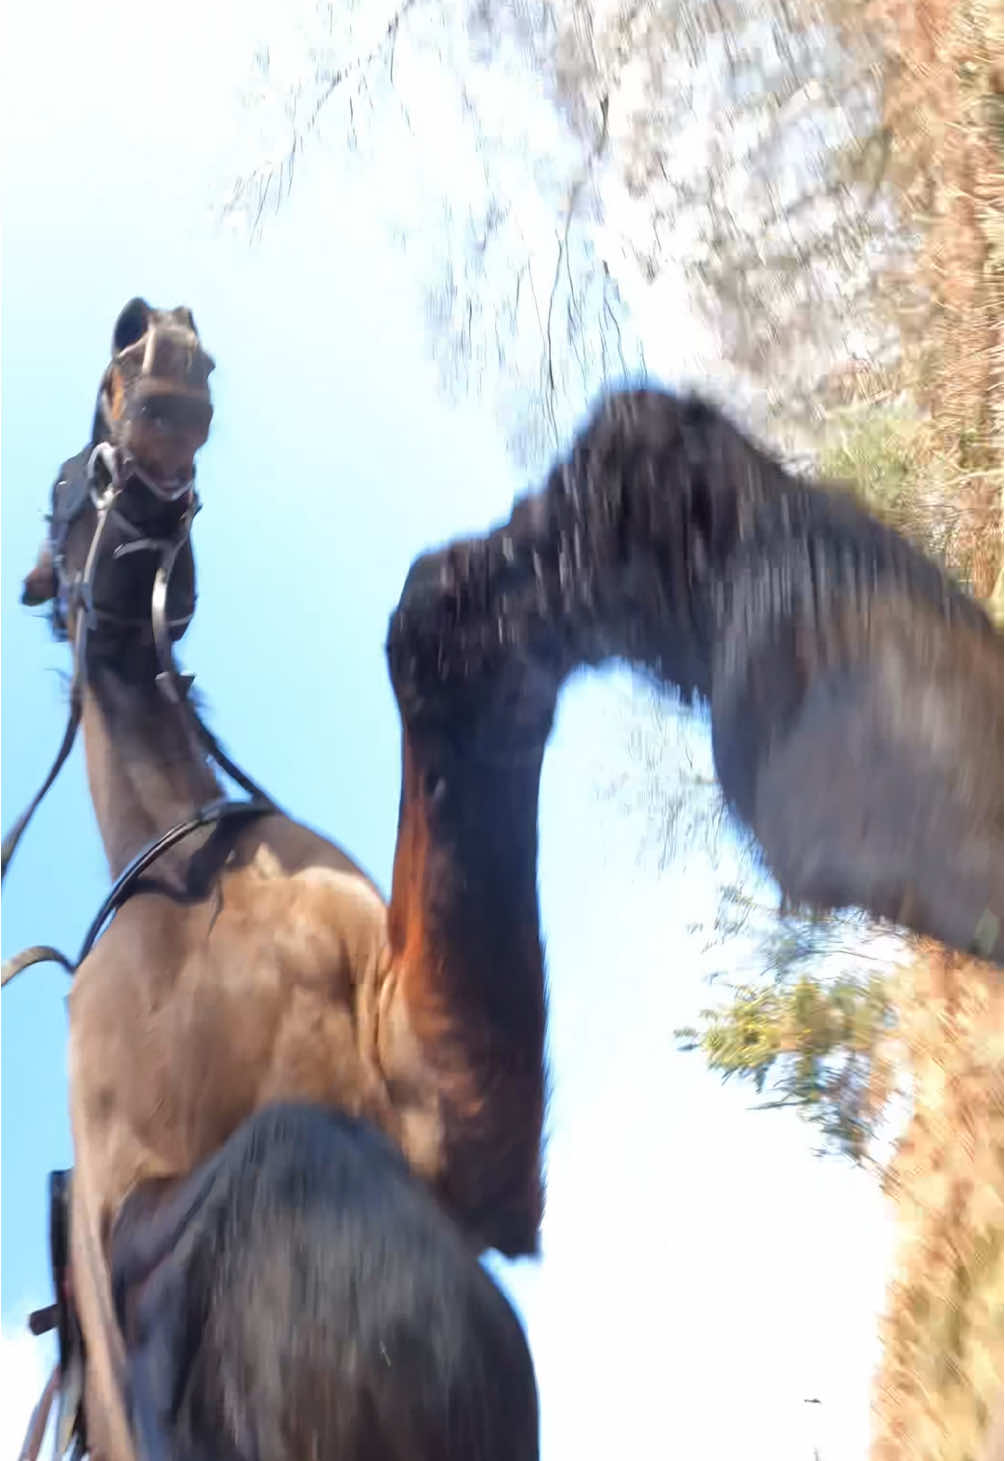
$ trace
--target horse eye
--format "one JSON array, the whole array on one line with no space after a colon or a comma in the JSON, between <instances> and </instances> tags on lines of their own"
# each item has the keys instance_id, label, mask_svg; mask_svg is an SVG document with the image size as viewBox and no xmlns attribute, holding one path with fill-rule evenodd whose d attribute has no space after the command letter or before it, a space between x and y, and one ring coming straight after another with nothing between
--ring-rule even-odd
<instances>
[{"instance_id":1,"label":"horse eye","mask_svg":"<svg viewBox=\"0 0 1005 1461\"><path fill-rule=\"evenodd\" d=\"M144 300L138 297L130 301L121 312L116 323L113 335L113 346L115 353L119 353L140 340L147 330L151 313L150 308Z\"/></svg>"}]
</instances>

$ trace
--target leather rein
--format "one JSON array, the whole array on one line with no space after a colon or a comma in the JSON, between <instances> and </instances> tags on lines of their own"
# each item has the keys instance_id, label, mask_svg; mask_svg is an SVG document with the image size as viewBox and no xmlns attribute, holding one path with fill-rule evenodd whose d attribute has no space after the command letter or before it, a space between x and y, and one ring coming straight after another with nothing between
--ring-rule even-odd
<instances>
[{"instance_id":1,"label":"leather rein","mask_svg":"<svg viewBox=\"0 0 1005 1461\"><path fill-rule=\"evenodd\" d=\"M81 720L88 634L104 622L132 626L135 622L96 608L93 601L94 576L105 531L112 516L128 540L114 549L113 558L145 550L159 555L151 596L150 624L159 667L155 683L170 703L188 708L200 744L221 769L250 796L248 801L214 800L145 845L118 877L88 930L75 963L50 945L36 945L3 962L0 988L33 963L57 962L73 975L93 947L110 916L129 898L141 876L161 855L195 831L227 821L270 814L278 810L273 800L228 757L187 697L193 677L178 671L173 655L172 630L186 628L195 610L176 620L167 616L168 590L177 557L189 538L193 519L200 505L192 483L187 487L187 502L175 532L168 538L148 538L116 506L129 481L138 478L145 487L151 485L107 443L100 443L91 454L87 467L88 492L98 514L82 572L67 584L62 574L62 553L54 553L60 593L77 612L74 641L74 668L67 725L57 755L38 792L2 840L1 882L25 829L69 755ZM99 473L107 479L102 486Z\"/></svg>"}]
</instances>

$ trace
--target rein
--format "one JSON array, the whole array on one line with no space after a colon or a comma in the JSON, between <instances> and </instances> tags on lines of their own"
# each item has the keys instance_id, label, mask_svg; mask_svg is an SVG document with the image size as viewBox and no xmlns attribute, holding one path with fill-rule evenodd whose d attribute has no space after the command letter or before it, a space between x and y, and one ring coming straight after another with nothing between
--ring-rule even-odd
<instances>
[{"instance_id":1,"label":"rein","mask_svg":"<svg viewBox=\"0 0 1005 1461\"><path fill-rule=\"evenodd\" d=\"M93 602L93 583L100 547L112 516L129 540L114 549L113 559L144 550L160 554L151 596L150 628L160 669L155 682L169 703L188 708L202 749L252 798L247 803L218 798L146 845L119 876L88 930L76 962L72 964L60 951L49 945L35 945L3 963L0 988L33 963L57 962L73 975L93 946L108 918L127 900L140 876L166 851L195 831L231 818L260 816L278 810L270 797L230 759L187 699L193 676L179 672L173 656L172 629L186 627L193 613L171 620L167 611L169 585L178 555L189 539L192 521L201 506L190 481L186 489L189 499L175 532L168 538L148 538L116 507L128 481L136 476L147 489L151 485L132 463L124 463L109 443L101 443L92 451L87 470L89 494L98 514L82 572L70 585L60 584L70 606L78 608L74 644L74 668L67 725L58 753L38 792L4 838L0 858L0 882L4 876L25 829L70 754L81 719L88 633L103 621L135 628L135 622L96 608ZM103 489L98 482L99 464L109 479ZM62 554L54 556L60 566Z\"/></svg>"},{"instance_id":2,"label":"rein","mask_svg":"<svg viewBox=\"0 0 1005 1461\"><path fill-rule=\"evenodd\" d=\"M164 853L195 831L229 820L267 815L276 812L275 804L263 797L248 801L217 800L196 811L191 817L177 824L160 836L151 840L132 860L119 876L90 924L75 962L68 960L60 951L49 945L32 946L4 962L0 976L0 987L4 986L24 969L38 963L49 962L60 963L72 976L91 951L109 917L128 899L140 877Z\"/></svg>"},{"instance_id":3,"label":"rein","mask_svg":"<svg viewBox=\"0 0 1005 1461\"><path fill-rule=\"evenodd\" d=\"M35 796L4 838L0 855L0 883L5 876L8 865L31 818L52 785L71 751L82 714L82 689L85 677L87 631L93 621L93 578L99 550L111 511L122 487L116 486L99 495L96 490L95 471L97 455L101 448L96 448L88 467L90 494L97 510L97 519L82 574L68 595L79 599L81 607L76 626L74 652L74 672L70 690L70 709L64 736L52 766Z\"/></svg>"}]
</instances>

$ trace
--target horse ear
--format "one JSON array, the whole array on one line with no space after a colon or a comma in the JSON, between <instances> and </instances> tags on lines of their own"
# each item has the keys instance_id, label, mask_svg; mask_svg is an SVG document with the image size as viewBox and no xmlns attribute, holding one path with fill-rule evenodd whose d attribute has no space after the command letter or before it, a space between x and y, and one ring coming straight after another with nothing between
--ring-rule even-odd
<instances>
[{"instance_id":1,"label":"horse ear","mask_svg":"<svg viewBox=\"0 0 1005 1461\"><path fill-rule=\"evenodd\" d=\"M35 565L24 579L21 598L22 605L36 606L49 601L55 597L57 590L56 576L51 549L47 543L41 548Z\"/></svg>"}]
</instances>

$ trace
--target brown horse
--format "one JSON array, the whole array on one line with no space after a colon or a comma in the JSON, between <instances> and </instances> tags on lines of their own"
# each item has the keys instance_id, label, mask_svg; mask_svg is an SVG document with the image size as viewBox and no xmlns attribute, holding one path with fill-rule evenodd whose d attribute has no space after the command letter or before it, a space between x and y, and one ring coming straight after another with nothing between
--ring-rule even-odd
<instances>
[{"instance_id":1,"label":"brown horse","mask_svg":"<svg viewBox=\"0 0 1005 1461\"><path fill-rule=\"evenodd\" d=\"M827 907L854 904L1002 961L1002 642L979 610L912 549L841 496L793 480L709 408L652 391L611 397L539 495L523 500L502 529L419 560L393 617L387 651L403 726L403 783L390 909L344 854L277 813L177 848L124 906L78 974L71 1000L71 1093L77 1167L73 1187L73 1281L88 1348L87 1416L94 1455L129 1456L133 1431L150 1457L532 1455L533 1381L495 1290L480 1292L448 1234L511 1254L534 1252L541 1209L544 995L536 890L537 795L542 759L560 685L574 667L618 655L711 704L716 764L730 802L755 831L786 893ZM183 697L170 704L157 687L158 658L140 629L153 568L107 554L107 608L87 652L84 722L91 786L113 872L148 838L218 793ZM143 495L168 470L128 437L128 422L166 388L150 374L161 332L192 329L134 305L135 327L116 339L94 435L142 464L144 480L125 480L120 506L138 532L163 537L165 507ZM70 525L60 573L70 581L86 559L97 509L89 505ZM361 1122L382 1129L437 1196L437 1210L389 1156ZM432 1370L422 1370L413 1345L420 1311L437 1314ZM168 617L183 623L194 592L181 555ZM376 1294L391 1251L399 1255L391 1299ZM32 596L58 588L43 560ZM192 455L173 446L173 470L185 477Z\"/></svg>"},{"instance_id":2,"label":"brown horse","mask_svg":"<svg viewBox=\"0 0 1005 1461\"><path fill-rule=\"evenodd\" d=\"M516 1254L534 1249L541 1204L538 1153L542 1113L543 994L533 870L538 762L499 772L490 826L460 825L450 847L430 824L426 780L407 773L391 908L345 853L277 811L195 832L157 859L77 972L69 1002L71 1112L75 1154L71 1207L71 1284L87 1353L85 1415L93 1457L163 1456L534 1457L537 1449L536 1392L525 1340L507 1304L475 1260L484 1246ZM210 429L209 361L188 311L159 312L133 300L119 317L88 448L64 466L54 489L51 537L24 586L27 603L55 600L55 625L76 644L88 778L110 869L116 878L144 845L221 796L195 716L151 631L150 600L159 563L175 565L162 594L162 629L177 638L194 611L194 572L187 538L194 456ZM465 926L487 946L464 979L441 959L443 918L452 919L462 892L457 867L484 868L484 884L463 891ZM447 876L434 884L426 874L434 855ZM210 1257L203 1249L215 1220L222 1226Z\"/></svg>"}]
</instances>

